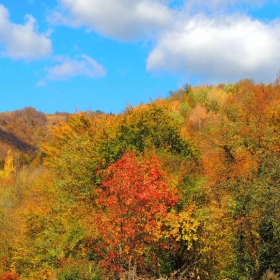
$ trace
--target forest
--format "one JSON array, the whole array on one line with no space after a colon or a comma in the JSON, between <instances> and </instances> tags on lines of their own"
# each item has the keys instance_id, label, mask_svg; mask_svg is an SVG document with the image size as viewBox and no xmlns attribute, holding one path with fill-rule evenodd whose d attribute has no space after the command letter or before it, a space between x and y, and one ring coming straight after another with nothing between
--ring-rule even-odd
<instances>
[{"instance_id":1,"label":"forest","mask_svg":"<svg viewBox=\"0 0 280 280\"><path fill-rule=\"evenodd\" d=\"M205 280L280 280L280 76L275 81L269 84L257 84L250 80L242 80L234 84L228 84L191 86L187 84L182 88L170 93L168 98L161 98L136 106L128 105L122 113L116 114L89 111L72 114L62 113L47 115L31 107L12 112L0 113L0 280L118 280L186 279Z\"/></svg>"}]
</instances>

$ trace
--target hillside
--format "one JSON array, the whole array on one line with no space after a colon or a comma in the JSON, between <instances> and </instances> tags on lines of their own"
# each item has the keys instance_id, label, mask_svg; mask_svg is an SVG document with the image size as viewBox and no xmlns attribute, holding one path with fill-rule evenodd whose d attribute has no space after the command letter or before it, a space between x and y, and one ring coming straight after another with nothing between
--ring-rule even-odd
<instances>
[{"instance_id":1,"label":"hillside","mask_svg":"<svg viewBox=\"0 0 280 280\"><path fill-rule=\"evenodd\" d=\"M11 148L13 152L6 154L0 174L0 279L43 279L54 280L77 279L95 280L136 279L179 279L204 280L231 279L258 280L279 279L280 263L280 85L277 81L268 85L255 83L250 80L243 80L235 84L193 87L187 84L181 89L170 93L170 97L135 106L128 106L123 113L115 115L98 112L80 112L66 117L58 114L46 115L31 108L0 115L3 148ZM44 159L36 162L27 161L17 168L16 153L30 157L40 152Z\"/></svg>"},{"instance_id":2,"label":"hillside","mask_svg":"<svg viewBox=\"0 0 280 280\"><path fill-rule=\"evenodd\" d=\"M0 113L0 161L3 162L8 150L12 150L20 158L29 161L33 159L37 154L40 148L40 144L48 139L51 127L66 120L67 114L45 114L36 110L35 108L27 107L23 109L9 112Z\"/></svg>"}]
</instances>

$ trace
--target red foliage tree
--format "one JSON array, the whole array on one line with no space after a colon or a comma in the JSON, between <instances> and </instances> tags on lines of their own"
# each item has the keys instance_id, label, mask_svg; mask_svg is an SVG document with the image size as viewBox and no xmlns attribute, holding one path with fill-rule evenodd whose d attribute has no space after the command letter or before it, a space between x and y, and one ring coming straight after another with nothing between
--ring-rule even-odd
<instances>
[{"instance_id":1,"label":"red foliage tree","mask_svg":"<svg viewBox=\"0 0 280 280\"><path fill-rule=\"evenodd\" d=\"M171 207L177 203L179 197L176 195L176 191L169 188L164 180L163 174L160 170L158 162L156 158L151 159L150 161L138 159L134 153L127 152L122 158L103 172L103 181L97 192L98 197L97 201L99 210L96 216L96 223L101 236L100 249L99 253L103 255L106 265L112 268L123 270L127 270L133 266L139 268L144 269L145 265L151 268L154 264L155 249L158 245L155 240L158 233L157 221L164 218L167 214Z\"/></svg>"}]
</instances>

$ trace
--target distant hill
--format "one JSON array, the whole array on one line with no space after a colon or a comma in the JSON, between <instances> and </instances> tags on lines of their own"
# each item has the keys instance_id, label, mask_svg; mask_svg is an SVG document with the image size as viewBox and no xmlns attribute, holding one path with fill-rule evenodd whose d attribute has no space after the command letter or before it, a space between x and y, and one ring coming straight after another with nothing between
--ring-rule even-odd
<instances>
[{"instance_id":1,"label":"distant hill","mask_svg":"<svg viewBox=\"0 0 280 280\"><path fill-rule=\"evenodd\" d=\"M51 127L67 120L70 113L64 112L56 112L53 114L45 114L32 107L25 107L24 109L0 113L0 169L3 164L8 151L8 150L12 150L23 163L27 163L33 160L40 152L40 145L47 140L50 135ZM98 111L87 111L86 114L91 115L101 114L104 112Z\"/></svg>"},{"instance_id":2,"label":"distant hill","mask_svg":"<svg viewBox=\"0 0 280 280\"><path fill-rule=\"evenodd\" d=\"M32 159L38 152L40 146L42 142L46 141L49 135L51 126L56 125L60 122L66 121L69 114L56 112L55 114L45 114L39 111L32 107L27 107L20 110L9 112L0 113L0 162L2 162L6 155L8 150L12 150L21 157L26 157Z\"/></svg>"}]
</instances>

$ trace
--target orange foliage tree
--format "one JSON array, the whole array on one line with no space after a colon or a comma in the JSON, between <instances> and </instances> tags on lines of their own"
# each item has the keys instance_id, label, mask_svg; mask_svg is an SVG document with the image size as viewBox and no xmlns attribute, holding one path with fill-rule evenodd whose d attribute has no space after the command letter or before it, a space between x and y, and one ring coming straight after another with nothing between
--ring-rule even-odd
<instances>
[{"instance_id":1,"label":"orange foliage tree","mask_svg":"<svg viewBox=\"0 0 280 280\"><path fill-rule=\"evenodd\" d=\"M19 280L20 278L20 276L19 275L12 272L7 272L9 271L5 272L1 275L0 276L0 280Z\"/></svg>"}]
</instances>

